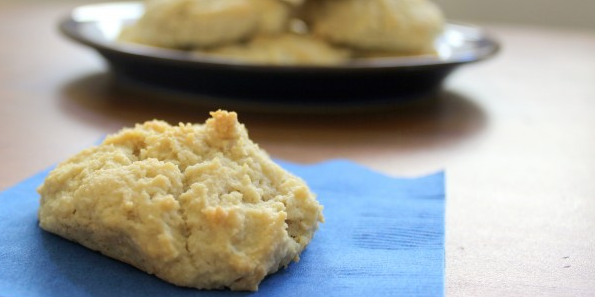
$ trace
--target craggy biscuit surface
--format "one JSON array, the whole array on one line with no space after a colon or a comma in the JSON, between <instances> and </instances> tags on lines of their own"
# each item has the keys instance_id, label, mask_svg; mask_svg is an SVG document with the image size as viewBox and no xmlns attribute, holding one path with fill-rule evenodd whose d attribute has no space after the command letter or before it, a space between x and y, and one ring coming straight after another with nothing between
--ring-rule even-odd
<instances>
[{"instance_id":1,"label":"craggy biscuit surface","mask_svg":"<svg viewBox=\"0 0 595 297\"><path fill-rule=\"evenodd\" d=\"M249 139L245 127L237 121L237 116L234 112L216 111L204 125L181 124L173 127L163 121L151 121L108 137L101 145L87 149L59 165L52 171L38 190L41 195L39 218L41 228L69 239L109 256L128 263L177 285L205 289L257 290L259 284L264 277L295 260L310 241L322 218L322 208L304 182L276 165L265 152Z\"/></svg>"}]
</instances>

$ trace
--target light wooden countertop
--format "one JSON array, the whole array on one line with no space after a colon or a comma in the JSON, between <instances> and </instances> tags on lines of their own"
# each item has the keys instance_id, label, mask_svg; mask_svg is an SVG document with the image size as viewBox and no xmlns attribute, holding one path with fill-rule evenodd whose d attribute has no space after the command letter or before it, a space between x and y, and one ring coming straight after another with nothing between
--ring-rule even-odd
<instances>
[{"instance_id":1,"label":"light wooden countertop","mask_svg":"<svg viewBox=\"0 0 595 297\"><path fill-rule=\"evenodd\" d=\"M445 169L447 178L446 247L446 294L452 296L593 296L595 292L595 32L499 25L487 27L503 42L503 50L495 59L461 68L447 80L444 92L437 102L422 103L391 112L344 116L284 116L240 114L253 139L276 158L305 163L337 158L346 158L393 176L417 176ZM103 61L95 52L75 44L59 35L56 26L58 18L76 4L15 2L0 2L0 189L4 189L92 144L104 135L141 121L157 118L173 122L203 122L208 115L208 110L176 103L136 97L114 90Z\"/></svg>"}]
</instances>

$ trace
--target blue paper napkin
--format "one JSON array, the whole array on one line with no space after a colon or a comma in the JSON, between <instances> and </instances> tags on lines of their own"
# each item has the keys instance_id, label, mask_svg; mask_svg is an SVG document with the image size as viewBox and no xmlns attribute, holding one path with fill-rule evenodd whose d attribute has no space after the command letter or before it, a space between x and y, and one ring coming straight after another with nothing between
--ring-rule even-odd
<instances>
[{"instance_id":1,"label":"blue paper napkin","mask_svg":"<svg viewBox=\"0 0 595 297\"><path fill-rule=\"evenodd\" d=\"M351 162L338 160L312 165L297 165L280 161L282 166L306 180L323 205L326 220L302 255L299 263L293 263L286 269L267 277L261 284L258 292L205 291L176 287L126 264L116 261L44 231L38 227L37 214L39 196L35 191L49 171L42 172L0 193L0 297L103 296L107 297L122 296L314 296L442 296L444 276L444 173L413 179L390 178Z\"/></svg>"}]
</instances>

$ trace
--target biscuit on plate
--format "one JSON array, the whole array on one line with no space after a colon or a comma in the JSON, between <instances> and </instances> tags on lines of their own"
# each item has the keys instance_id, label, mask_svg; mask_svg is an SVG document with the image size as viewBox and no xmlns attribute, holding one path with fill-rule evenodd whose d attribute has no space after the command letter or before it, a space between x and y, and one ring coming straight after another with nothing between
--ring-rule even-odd
<instances>
[{"instance_id":1,"label":"biscuit on plate","mask_svg":"<svg viewBox=\"0 0 595 297\"><path fill-rule=\"evenodd\" d=\"M425 0L308 0L302 12L304 17L311 27L313 33L336 44L350 47L360 50L367 50L377 52L391 52L412 54L433 52L433 43L435 39L442 31L444 23L444 18L439 8L432 2Z\"/></svg>"},{"instance_id":2,"label":"biscuit on plate","mask_svg":"<svg viewBox=\"0 0 595 297\"><path fill-rule=\"evenodd\" d=\"M322 40L302 35L287 33L273 36L258 36L252 40L244 44L226 46L212 49L207 51L199 52L224 58L255 64L284 65L328 65L339 64L347 61L350 55L349 50L336 48Z\"/></svg>"},{"instance_id":3,"label":"biscuit on plate","mask_svg":"<svg viewBox=\"0 0 595 297\"><path fill-rule=\"evenodd\" d=\"M205 289L257 290L260 282L267 275L297 260L323 219L322 208L304 181L281 168L256 144L251 141L244 126L238 122L236 112L217 111L202 125L181 124L173 126L161 121L150 121L107 137L101 145L84 150L53 169L38 190L41 196L39 218L41 228L127 263L176 285Z\"/></svg>"},{"instance_id":4,"label":"biscuit on plate","mask_svg":"<svg viewBox=\"0 0 595 297\"><path fill-rule=\"evenodd\" d=\"M123 29L119 37L120 41L137 43L159 47L185 49L209 47L232 43L247 39L257 34L263 33L272 34L285 30L289 20L290 5L277 0L153 0L145 4L145 12L135 23Z\"/></svg>"}]
</instances>

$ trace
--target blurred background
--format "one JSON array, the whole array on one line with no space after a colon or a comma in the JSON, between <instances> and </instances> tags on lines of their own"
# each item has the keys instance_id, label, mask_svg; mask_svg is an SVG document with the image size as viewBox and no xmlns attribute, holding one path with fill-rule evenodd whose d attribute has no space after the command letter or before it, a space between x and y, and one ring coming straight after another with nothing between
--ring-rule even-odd
<instances>
[{"instance_id":1,"label":"blurred background","mask_svg":"<svg viewBox=\"0 0 595 297\"><path fill-rule=\"evenodd\" d=\"M499 0L495 1L489 0L432 0L441 7L449 19L472 22L502 24L517 24L564 27L591 29L595 29L595 0ZM78 3L107 2L115 0L62 0L59 2L69 2ZM17 2L49 2L46 0L0 0L0 3Z\"/></svg>"},{"instance_id":2,"label":"blurred background","mask_svg":"<svg viewBox=\"0 0 595 297\"><path fill-rule=\"evenodd\" d=\"M498 0L494 1L490 0L433 0L442 8L449 19L453 19L472 22L491 23L507 23L520 24L539 25L595 29L595 0Z\"/></svg>"}]
</instances>

